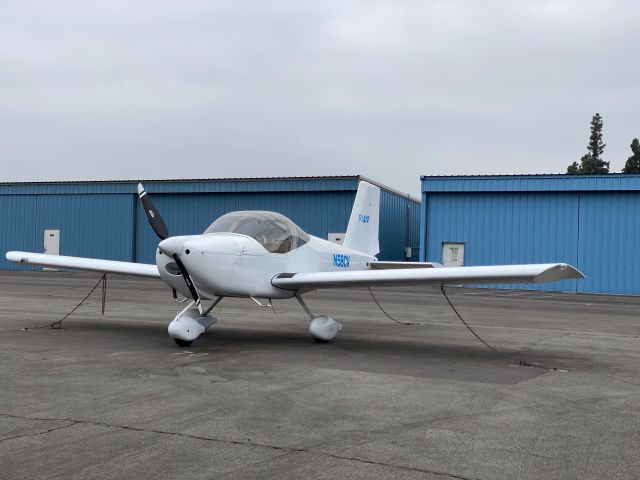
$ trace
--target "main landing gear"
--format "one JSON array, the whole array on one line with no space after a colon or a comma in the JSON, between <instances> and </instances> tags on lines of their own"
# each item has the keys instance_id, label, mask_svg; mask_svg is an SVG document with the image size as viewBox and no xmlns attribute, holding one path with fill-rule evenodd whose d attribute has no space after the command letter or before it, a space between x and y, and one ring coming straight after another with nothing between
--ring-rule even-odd
<instances>
[{"instance_id":1,"label":"main landing gear","mask_svg":"<svg viewBox=\"0 0 640 480\"><path fill-rule=\"evenodd\" d=\"M203 333L211 326L217 322L217 318L209 314L213 309L223 298L217 296L212 305L205 311L201 314L194 301L177 314L173 321L169 324L168 329L169 336L175 341L178 346L184 348L188 347ZM337 334L342 330L342 325L328 315L314 315L304 301L299 293L295 293L296 298L310 318L309 331L310 336L318 343L327 343L334 339Z\"/></svg>"},{"instance_id":2,"label":"main landing gear","mask_svg":"<svg viewBox=\"0 0 640 480\"><path fill-rule=\"evenodd\" d=\"M295 297L309 316L311 320L309 326L309 333L314 340L319 343L327 343L334 339L338 332L342 331L342 325L328 315L314 315L303 300L299 293L295 293Z\"/></svg>"},{"instance_id":3,"label":"main landing gear","mask_svg":"<svg viewBox=\"0 0 640 480\"><path fill-rule=\"evenodd\" d=\"M189 347L197 337L206 331L209 327L217 322L217 318L209 314L214 307L221 301L222 297L216 297L211 307L201 314L193 301L184 309L178 313L172 322L168 325L168 334L176 343L179 347Z\"/></svg>"}]
</instances>

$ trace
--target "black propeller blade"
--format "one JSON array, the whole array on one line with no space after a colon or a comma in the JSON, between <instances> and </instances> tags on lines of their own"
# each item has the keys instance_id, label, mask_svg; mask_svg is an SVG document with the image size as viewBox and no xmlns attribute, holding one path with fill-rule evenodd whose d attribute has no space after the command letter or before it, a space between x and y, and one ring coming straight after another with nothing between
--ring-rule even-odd
<instances>
[{"instance_id":1,"label":"black propeller blade","mask_svg":"<svg viewBox=\"0 0 640 480\"><path fill-rule=\"evenodd\" d=\"M199 311L202 314L201 300L193 282L185 266L177 254L173 254L172 257L177 265L194 300Z\"/></svg>"},{"instance_id":2,"label":"black propeller blade","mask_svg":"<svg viewBox=\"0 0 640 480\"><path fill-rule=\"evenodd\" d=\"M153 229L159 238L163 240L169 237L168 228L154 205L141 184L139 182L138 187L138 194L148 219Z\"/></svg>"},{"instance_id":3,"label":"black propeller blade","mask_svg":"<svg viewBox=\"0 0 640 480\"><path fill-rule=\"evenodd\" d=\"M138 183L138 195L152 228L161 240L166 240L169 236L168 228L144 188L142 184ZM203 313L201 304L201 300L193 281L189 273L184 264L180 259L178 254L174 253L171 255L181 273L183 278L196 305L201 314Z\"/></svg>"}]
</instances>

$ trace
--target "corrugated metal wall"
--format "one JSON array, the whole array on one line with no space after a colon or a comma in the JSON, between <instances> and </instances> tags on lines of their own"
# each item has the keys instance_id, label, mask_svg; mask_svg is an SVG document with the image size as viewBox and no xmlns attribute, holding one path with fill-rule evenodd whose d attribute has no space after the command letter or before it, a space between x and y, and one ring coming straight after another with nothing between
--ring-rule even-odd
<instances>
[{"instance_id":1,"label":"corrugated metal wall","mask_svg":"<svg viewBox=\"0 0 640 480\"><path fill-rule=\"evenodd\" d=\"M29 268L5 261L4 252L13 249L39 252L43 250L45 229L61 229L59 254L129 261L132 256L133 242L132 244L134 200L133 195L102 194L90 195L46 194L44 195L0 195L0 220L1 230L0 243L3 253L0 259L0 268L6 269Z\"/></svg>"},{"instance_id":2,"label":"corrugated metal wall","mask_svg":"<svg viewBox=\"0 0 640 480\"><path fill-rule=\"evenodd\" d=\"M130 195L99 194L95 195L38 195L36 202L36 216L35 221L36 243L42 245L43 238L37 238L46 229L61 229L60 254L116 260L130 260L132 252L132 235L134 198Z\"/></svg>"},{"instance_id":3,"label":"corrugated metal wall","mask_svg":"<svg viewBox=\"0 0 640 480\"><path fill-rule=\"evenodd\" d=\"M465 265L513 264L563 262L577 265L577 198L571 194L554 192L548 194L527 192L523 193L478 193L432 194L428 196L427 211L428 222L426 228L428 235L426 254L427 261L442 262L442 243L447 242L465 243ZM549 284L517 285L512 288L532 288L542 290L576 290L576 284L573 280Z\"/></svg>"},{"instance_id":4,"label":"corrugated metal wall","mask_svg":"<svg viewBox=\"0 0 640 480\"><path fill-rule=\"evenodd\" d=\"M574 265L586 275L587 279L535 285L499 286L495 287L640 295L640 253L636 250L640 235L640 176L611 174L604 176L444 177L423 177L423 210L421 216L421 259L442 262L442 243L447 242L461 242L465 244L465 265L477 265L564 262Z\"/></svg>"},{"instance_id":5,"label":"corrugated metal wall","mask_svg":"<svg viewBox=\"0 0 640 480\"><path fill-rule=\"evenodd\" d=\"M43 247L43 241L36 243L35 217L36 207L36 195L0 195L0 248L2 248L2 252L18 248L29 251L42 251ZM7 269L32 269L32 267L23 267L13 263L7 262L3 253L0 259L0 268ZM40 233L43 237L44 232Z\"/></svg>"},{"instance_id":6,"label":"corrugated metal wall","mask_svg":"<svg viewBox=\"0 0 640 480\"><path fill-rule=\"evenodd\" d=\"M158 242L137 200L135 181L115 182L42 183L0 184L0 269L19 269L24 267L5 261L4 254L8 250L43 251L44 229L60 229L60 254L67 255L153 263ZM200 233L218 216L234 210L273 210L288 216L307 232L325 239L330 232L345 232L357 188L359 177L340 177L166 181L146 181L145 186L165 219L172 235ZM402 195L383 190L381 211L382 225L380 258L386 260L403 260L405 246L417 246L419 227L419 203Z\"/></svg>"},{"instance_id":7,"label":"corrugated metal wall","mask_svg":"<svg viewBox=\"0 0 640 480\"><path fill-rule=\"evenodd\" d=\"M578 266L588 278L577 283L579 292L595 292L640 295L640 191L629 192L580 192L580 200Z\"/></svg>"},{"instance_id":8,"label":"corrugated metal wall","mask_svg":"<svg viewBox=\"0 0 640 480\"><path fill-rule=\"evenodd\" d=\"M406 260L404 253L404 247L412 247L412 260L417 261L419 254L419 225L420 203L414 201L407 197L403 197L384 190L381 193L380 242L381 252L384 252L378 257L382 260L392 260L399 261Z\"/></svg>"}]
</instances>

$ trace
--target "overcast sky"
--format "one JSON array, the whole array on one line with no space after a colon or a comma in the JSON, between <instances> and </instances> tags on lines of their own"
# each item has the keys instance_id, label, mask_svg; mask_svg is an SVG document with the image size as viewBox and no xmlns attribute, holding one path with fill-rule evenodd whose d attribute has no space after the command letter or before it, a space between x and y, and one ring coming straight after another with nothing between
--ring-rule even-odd
<instances>
[{"instance_id":1,"label":"overcast sky","mask_svg":"<svg viewBox=\"0 0 640 480\"><path fill-rule=\"evenodd\" d=\"M368 1L158 0L59 1L1 0L0 5L0 151L3 181L100 179L175 178L363 174L401 190L418 194L420 175L467 174L559 173L585 153L590 119L596 111L604 117L605 157L615 172L623 168L632 138L640 136L640 2L577 0L558 1L470 0Z\"/></svg>"}]
</instances>

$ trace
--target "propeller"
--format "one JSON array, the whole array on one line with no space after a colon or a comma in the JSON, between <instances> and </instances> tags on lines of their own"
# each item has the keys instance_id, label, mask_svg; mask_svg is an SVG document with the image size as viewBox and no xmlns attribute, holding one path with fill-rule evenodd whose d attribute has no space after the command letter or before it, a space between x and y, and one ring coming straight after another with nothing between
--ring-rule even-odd
<instances>
[{"instance_id":1,"label":"propeller","mask_svg":"<svg viewBox=\"0 0 640 480\"><path fill-rule=\"evenodd\" d=\"M169 238L169 234L167 226L141 183L138 183L138 195L147 217L154 231L159 238L164 241ZM177 266L200 313L203 313L201 304L201 300L194 283L186 267L179 257L178 253L172 253L171 255ZM160 251L165 254L168 252L163 252L161 247L162 241L160 247Z\"/></svg>"},{"instance_id":2,"label":"propeller","mask_svg":"<svg viewBox=\"0 0 640 480\"><path fill-rule=\"evenodd\" d=\"M169 236L168 228L165 223L141 183L138 183L138 195L150 223L154 231L161 240L166 240Z\"/></svg>"},{"instance_id":3,"label":"propeller","mask_svg":"<svg viewBox=\"0 0 640 480\"><path fill-rule=\"evenodd\" d=\"M192 279L185 266L177 254L173 254L172 257L178 267L193 298L201 315L203 311L201 304L201 300L198 293L194 283L193 283Z\"/></svg>"}]
</instances>

